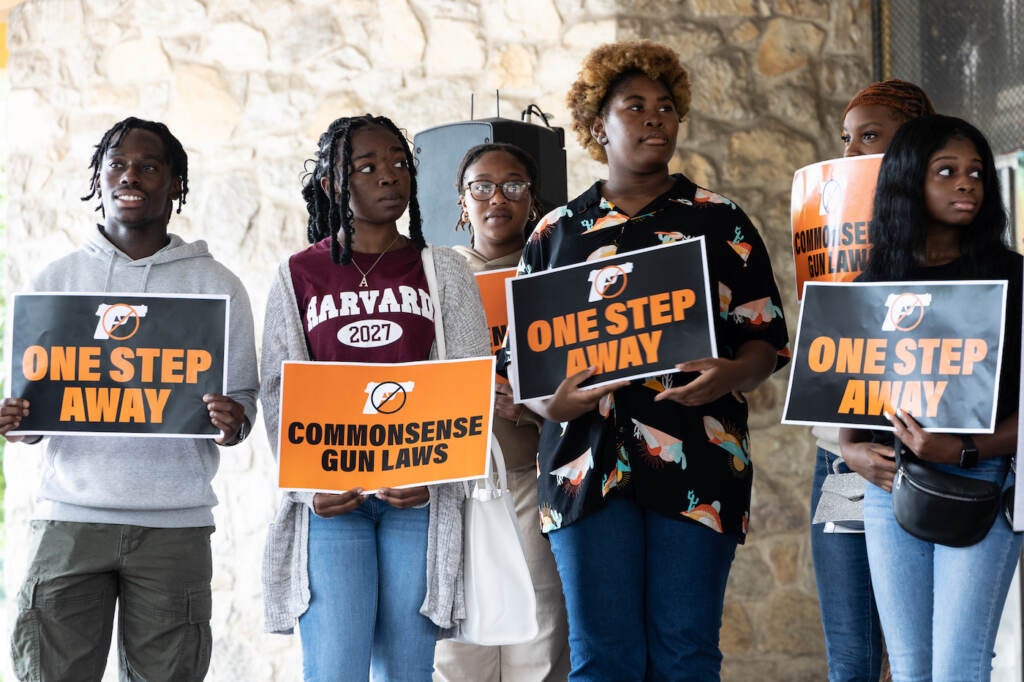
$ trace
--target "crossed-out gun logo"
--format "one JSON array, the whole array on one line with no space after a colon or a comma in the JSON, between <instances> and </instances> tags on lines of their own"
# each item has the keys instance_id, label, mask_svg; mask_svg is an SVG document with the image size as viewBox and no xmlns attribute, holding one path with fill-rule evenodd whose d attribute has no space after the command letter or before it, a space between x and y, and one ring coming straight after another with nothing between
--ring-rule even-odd
<instances>
[{"instance_id":1,"label":"crossed-out gun logo","mask_svg":"<svg viewBox=\"0 0 1024 682\"><path fill-rule=\"evenodd\" d=\"M616 297L624 291L628 280L628 274L633 272L633 262L625 262L619 264L609 265L602 268L590 271L588 278L590 284L588 302L593 302Z\"/></svg>"},{"instance_id":2,"label":"crossed-out gun logo","mask_svg":"<svg viewBox=\"0 0 1024 682\"><path fill-rule=\"evenodd\" d=\"M844 190L842 183L835 179L830 178L829 180L825 181L821 187L820 193L819 212L820 215L830 215L836 210L840 208L843 200Z\"/></svg>"},{"instance_id":3,"label":"crossed-out gun logo","mask_svg":"<svg viewBox=\"0 0 1024 682\"><path fill-rule=\"evenodd\" d=\"M925 308L929 306L932 298L931 294L919 294L910 292L890 293L886 299L887 313L881 328L884 331L896 331L909 332L918 326L923 319Z\"/></svg>"},{"instance_id":4,"label":"crossed-out gun logo","mask_svg":"<svg viewBox=\"0 0 1024 682\"><path fill-rule=\"evenodd\" d=\"M406 404L408 395L413 390L415 382L411 381L401 382L390 381L378 382L367 382L365 390L367 397L363 410L363 414L394 414L401 410Z\"/></svg>"},{"instance_id":5,"label":"crossed-out gun logo","mask_svg":"<svg viewBox=\"0 0 1024 682\"><path fill-rule=\"evenodd\" d=\"M112 339L118 341L123 341L131 338L138 331L141 318L145 317L148 311L148 306L144 305L133 306L125 303L106 304L102 302L98 307L95 314L99 319L94 334L93 339Z\"/></svg>"}]
</instances>

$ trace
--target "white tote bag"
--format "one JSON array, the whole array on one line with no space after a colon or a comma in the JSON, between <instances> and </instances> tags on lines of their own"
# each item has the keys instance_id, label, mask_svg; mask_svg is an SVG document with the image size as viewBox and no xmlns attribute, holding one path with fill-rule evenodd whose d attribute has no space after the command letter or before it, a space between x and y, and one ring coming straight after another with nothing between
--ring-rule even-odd
<instances>
[{"instance_id":1,"label":"white tote bag","mask_svg":"<svg viewBox=\"0 0 1024 682\"><path fill-rule=\"evenodd\" d=\"M477 481L471 487L467 483L467 497L464 515L464 585L467 617L461 624L455 640L472 644L493 646L524 643L535 638L538 632L536 616L536 598L517 525L512 496L507 486L507 477L503 456L496 438L492 435L490 457L498 474L499 486L495 487L491 476Z\"/></svg>"}]
</instances>

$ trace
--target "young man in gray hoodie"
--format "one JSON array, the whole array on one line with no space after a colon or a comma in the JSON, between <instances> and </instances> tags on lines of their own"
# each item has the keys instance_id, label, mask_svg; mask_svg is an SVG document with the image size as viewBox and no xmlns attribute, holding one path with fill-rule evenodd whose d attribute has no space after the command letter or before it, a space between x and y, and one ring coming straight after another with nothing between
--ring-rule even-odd
<instances>
[{"instance_id":1,"label":"young man in gray hoodie","mask_svg":"<svg viewBox=\"0 0 1024 682\"><path fill-rule=\"evenodd\" d=\"M227 393L202 396L212 424L221 431L217 439L119 436L53 436L48 439L41 487L37 496L30 566L18 598L19 612L10 642L18 679L101 680L110 643L116 602L119 610L118 637L121 679L202 680L210 662L212 507L218 502L210 484L219 464L219 446L235 445L244 439L255 416L258 387L252 316L247 294L239 279L211 256L204 241L187 243L166 229L176 200L179 213L188 191L187 156L179 141L160 123L128 118L111 128L96 147L89 200L98 195L104 222L96 227L85 246L48 266L32 283L35 291L201 294L227 294L230 298ZM10 397L0 402L0 435L8 437L32 408L27 400Z\"/></svg>"}]
</instances>

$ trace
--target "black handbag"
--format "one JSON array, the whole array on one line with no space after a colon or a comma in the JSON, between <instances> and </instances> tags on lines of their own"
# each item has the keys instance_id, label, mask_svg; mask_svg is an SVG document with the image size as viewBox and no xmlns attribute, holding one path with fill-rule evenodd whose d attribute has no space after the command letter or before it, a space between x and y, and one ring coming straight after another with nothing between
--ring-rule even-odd
<instances>
[{"instance_id":1,"label":"black handbag","mask_svg":"<svg viewBox=\"0 0 1024 682\"><path fill-rule=\"evenodd\" d=\"M915 537L930 542L955 547L963 547L975 544L986 536L999 512L1002 484L960 476L932 468L918 458L897 439L894 446L897 468L891 497L894 516L901 527Z\"/></svg>"}]
</instances>

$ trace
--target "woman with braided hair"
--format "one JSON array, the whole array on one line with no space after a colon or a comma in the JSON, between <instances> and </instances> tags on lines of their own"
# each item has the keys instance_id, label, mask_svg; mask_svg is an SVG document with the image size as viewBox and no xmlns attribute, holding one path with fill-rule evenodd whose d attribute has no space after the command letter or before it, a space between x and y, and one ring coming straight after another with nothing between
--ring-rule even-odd
<instances>
[{"instance_id":1,"label":"woman with braided hair","mask_svg":"<svg viewBox=\"0 0 1024 682\"><path fill-rule=\"evenodd\" d=\"M864 536L861 532L823 532L823 524L812 524L811 529L811 546L829 670L829 682L878 682L883 664L882 633L872 588ZM906 121L934 113L934 108L926 93L917 85L902 80L892 79L870 84L854 95L844 111L841 137L845 157L883 153L898 129ZM822 496L822 486L828 473L843 474L853 471L840 454L839 429L835 427L816 426L812 430L817 446L810 508L812 519ZM895 467L892 461L876 454L864 452L865 466L884 474L891 480Z\"/></svg>"},{"instance_id":2,"label":"woman with braided hair","mask_svg":"<svg viewBox=\"0 0 1024 682\"><path fill-rule=\"evenodd\" d=\"M883 153L898 128L906 121L935 113L933 105L925 92L915 84L896 78L870 84L858 92L849 102L844 112L841 139L844 143L844 157Z\"/></svg>"},{"instance_id":3,"label":"woman with braided hair","mask_svg":"<svg viewBox=\"0 0 1024 682\"><path fill-rule=\"evenodd\" d=\"M423 240L412 155L405 137L388 118L367 116L337 119L320 138L317 155L302 188L308 211L307 237L312 245L282 263L269 295L261 361L265 422L272 447L277 445L282 360L391 363L437 359L441 347L449 358L487 356L491 350L478 289L463 259L451 249L427 247ZM463 485L447 485L379 490L371 497L356 489L337 494L288 491L268 536L264 559L264 594L267 631L288 633L299 623L305 680L320 682L367 680L371 670L374 680L431 680L436 637L453 628L465 612L461 587ZM339 331L370 319L396 324L403 331L387 344L369 348ZM409 238L399 233L396 222L409 209ZM345 304L358 293L360 305Z\"/></svg>"}]
</instances>

